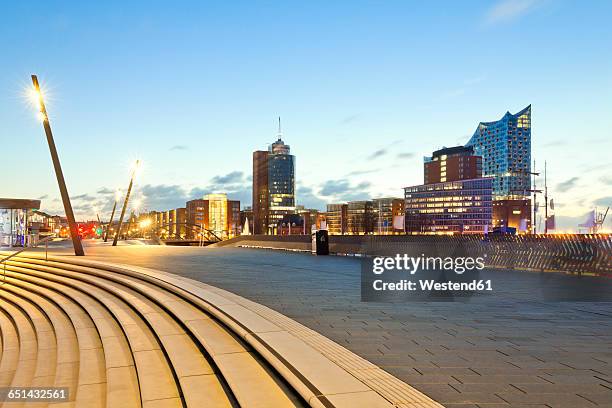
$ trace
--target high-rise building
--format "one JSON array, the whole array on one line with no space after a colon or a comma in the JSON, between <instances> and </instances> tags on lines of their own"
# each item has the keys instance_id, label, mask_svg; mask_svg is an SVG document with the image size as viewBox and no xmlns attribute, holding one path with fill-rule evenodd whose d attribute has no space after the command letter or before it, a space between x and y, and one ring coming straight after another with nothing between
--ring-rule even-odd
<instances>
[{"instance_id":1,"label":"high-rise building","mask_svg":"<svg viewBox=\"0 0 612 408\"><path fill-rule=\"evenodd\" d=\"M531 105L515 114L508 112L499 120L492 122L480 122L473 136L466 145L474 148L474 154L483 158L483 174L487 177L494 177L493 184L493 193L494 199L522 199L529 196L531 188L530 176L531 168Z\"/></svg>"},{"instance_id":2,"label":"high-rise building","mask_svg":"<svg viewBox=\"0 0 612 408\"><path fill-rule=\"evenodd\" d=\"M406 233L483 233L492 229L492 184L495 180L490 177L420 185L405 188L405 214Z\"/></svg>"},{"instance_id":3,"label":"high-rise building","mask_svg":"<svg viewBox=\"0 0 612 408\"><path fill-rule=\"evenodd\" d=\"M444 148L433 152L432 156L424 158L424 184L436 183L478 178L482 177L482 157L474 154L474 150L472 146L455 146L457 147Z\"/></svg>"},{"instance_id":4,"label":"high-rise building","mask_svg":"<svg viewBox=\"0 0 612 408\"><path fill-rule=\"evenodd\" d=\"M267 151L254 151L253 156L253 200L254 234L275 234L274 230L285 215L295 213L295 157L290 154L290 146L283 143L279 117L279 131L277 141L272 144Z\"/></svg>"}]
</instances>

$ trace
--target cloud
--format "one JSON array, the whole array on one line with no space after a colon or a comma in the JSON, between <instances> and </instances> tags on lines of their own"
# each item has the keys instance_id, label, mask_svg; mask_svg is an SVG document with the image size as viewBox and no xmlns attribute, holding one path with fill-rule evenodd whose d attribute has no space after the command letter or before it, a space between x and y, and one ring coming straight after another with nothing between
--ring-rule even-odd
<instances>
[{"instance_id":1,"label":"cloud","mask_svg":"<svg viewBox=\"0 0 612 408\"><path fill-rule=\"evenodd\" d=\"M370 198L370 194L367 190L371 187L371 183L366 181L361 182L356 185L352 185L347 179L340 179L336 180L329 180L323 183L320 187L319 194L328 198L328 202L335 201L350 201L368 199Z\"/></svg>"},{"instance_id":2,"label":"cloud","mask_svg":"<svg viewBox=\"0 0 612 408\"><path fill-rule=\"evenodd\" d=\"M326 201L317 196L312 188L307 186L298 186L296 193L296 204L303 205L307 208L323 210L327 209L326 208Z\"/></svg>"},{"instance_id":3,"label":"cloud","mask_svg":"<svg viewBox=\"0 0 612 408\"><path fill-rule=\"evenodd\" d=\"M354 115L350 115L344 118L340 121L340 124L345 125L353 122L359 119L362 115L360 114L352 114Z\"/></svg>"},{"instance_id":4,"label":"cloud","mask_svg":"<svg viewBox=\"0 0 612 408\"><path fill-rule=\"evenodd\" d=\"M386 148L382 148L373 152L373 153L368 156L368 160L373 160L377 158L381 157L387 154L387 150Z\"/></svg>"},{"instance_id":5,"label":"cloud","mask_svg":"<svg viewBox=\"0 0 612 408\"><path fill-rule=\"evenodd\" d=\"M557 185L557 190L561 192L566 192L573 188L576 184L579 179L578 177L573 177L569 179L558 184Z\"/></svg>"},{"instance_id":6,"label":"cloud","mask_svg":"<svg viewBox=\"0 0 612 408\"><path fill-rule=\"evenodd\" d=\"M534 10L541 2L537 0L502 0L497 2L494 6L489 9L484 17L484 25L489 26L497 24L510 22Z\"/></svg>"},{"instance_id":7,"label":"cloud","mask_svg":"<svg viewBox=\"0 0 612 408\"><path fill-rule=\"evenodd\" d=\"M138 188L138 193L144 195L146 198L143 204L148 210L153 210L160 211L177 208L184 207L186 202L187 201L196 197L190 197L182 186L176 185L154 185L148 184Z\"/></svg>"},{"instance_id":8,"label":"cloud","mask_svg":"<svg viewBox=\"0 0 612 408\"><path fill-rule=\"evenodd\" d=\"M567 142L563 140L556 140L554 141L553 141L543 144L542 147L546 148L562 146L567 144Z\"/></svg>"},{"instance_id":9,"label":"cloud","mask_svg":"<svg viewBox=\"0 0 612 408\"><path fill-rule=\"evenodd\" d=\"M244 173L239 171L235 171L227 174L226 175L216 176L211 179L212 184L222 184L220 185L228 184L232 184L239 183L244 181Z\"/></svg>"},{"instance_id":10,"label":"cloud","mask_svg":"<svg viewBox=\"0 0 612 408\"><path fill-rule=\"evenodd\" d=\"M184 145L174 145L168 150L173 151L181 151L188 150L188 146Z\"/></svg>"},{"instance_id":11,"label":"cloud","mask_svg":"<svg viewBox=\"0 0 612 408\"><path fill-rule=\"evenodd\" d=\"M397 158L400 159L409 159L415 157L415 154L411 152L401 152L397 154Z\"/></svg>"},{"instance_id":12,"label":"cloud","mask_svg":"<svg viewBox=\"0 0 612 408\"><path fill-rule=\"evenodd\" d=\"M368 169L366 170L358 170L352 171L347 174L347 177L354 176L358 176L362 175L375 173L380 171L380 169Z\"/></svg>"},{"instance_id":13,"label":"cloud","mask_svg":"<svg viewBox=\"0 0 612 408\"><path fill-rule=\"evenodd\" d=\"M607 185L612 185L612 177L610 176L602 176L600 179L601 182Z\"/></svg>"},{"instance_id":14,"label":"cloud","mask_svg":"<svg viewBox=\"0 0 612 408\"><path fill-rule=\"evenodd\" d=\"M97 192L97 194L106 195L114 194L114 191L106 187L101 187Z\"/></svg>"},{"instance_id":15,"label":"cloud","mask_svg":"<svg viewBox=\"0 0 612 408\"><path fill-rule=\"evenodd\" d=\"M79 195L78 195L70 197L71 200L79 201L80 200L87 201L91 201L95 200L95 197L88 194L81 194Z\"/></svg>"},{"instance_id":16,"label":"cloud","mask_svg":"<svg viewBox=\"0 0 612 408\"><path fill-rule=\"evenodd\" d=\"M593 201L593 204L596 206L604 206L602 207L612 206L612 196L608 196L606 197L601 197Z\"/></svg>"}]
</instances>

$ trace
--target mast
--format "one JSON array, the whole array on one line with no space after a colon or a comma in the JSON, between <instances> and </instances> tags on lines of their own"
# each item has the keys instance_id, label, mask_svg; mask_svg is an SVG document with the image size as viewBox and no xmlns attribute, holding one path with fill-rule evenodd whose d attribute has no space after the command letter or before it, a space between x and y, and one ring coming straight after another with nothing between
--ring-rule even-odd
<instances>
[{"instance_id":1,"label":"mast","mask_svg":"<svg viewBox=\"0 0 612 408\"><path fill-rule=\"evenodd\" d=\"M533 234L537 233L537 196L536 175L536 162L534 158L533 165L533 213L532 230Z\"/></svg>"},{"instance_id":2,"label":"mast","mask_svg":"<svg viewBox=\"0 0 612 408\"><path fill-rule=\"evenodd\" d=\"M547 234L548 232L548 200L547 179L547 163L545 160L544 179L544 188L545 208L545 227L544 233Z\"/></svg>"}]
</instances>

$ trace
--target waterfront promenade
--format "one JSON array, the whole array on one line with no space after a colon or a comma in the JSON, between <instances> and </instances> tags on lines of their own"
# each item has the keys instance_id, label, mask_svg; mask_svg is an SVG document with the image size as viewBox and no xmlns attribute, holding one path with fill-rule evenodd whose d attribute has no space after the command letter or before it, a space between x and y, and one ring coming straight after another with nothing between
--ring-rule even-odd
<instances>
[{"instance_id":1,"label":"waterfront promenade","mask_svg":"<svg viewBox=\"0 0 612 408\"><path fill-rule=\"evenodd\" d=\"M122 246L114 248L97 245L87 247L87 258L154 268L185 276L227 290L276 310L320 333L380 367L448 407L608 407L612 406L612 312L608 303L543 302L535 289L539 283L539 274L517 271L485 271L485 275L496 282L496 294L467 302L382 304L360 302L360 261L354 258L340 257L316 257L306 254L278 251L232 248L189 248L146 246Z\"/></svg>"}]
</instances>

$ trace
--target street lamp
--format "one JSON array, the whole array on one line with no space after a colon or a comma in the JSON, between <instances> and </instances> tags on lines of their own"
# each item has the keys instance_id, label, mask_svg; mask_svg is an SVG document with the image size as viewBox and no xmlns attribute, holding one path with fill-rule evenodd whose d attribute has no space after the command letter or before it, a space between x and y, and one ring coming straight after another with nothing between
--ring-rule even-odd
<instances>
[{"instance_id":1,"label":"street lamp","mask_svg":"<svg viewBox=\"0 0 612 408\"><path fill-rule=\"evenodd\" d=\"M112 224L117 204L120 199L121 195L121 193L120 189L117 189L115 193L113 207L110 219L108 224L107 227L104 239L104 242L107 242L109 230Z\"/></svg>"},{"instance_id":2,"label":"street lamp","mask_svg":"<svg viewBox=\"0 0 612 408\"><path fill-rule=\"evenodd\" d=\"M39 110L39 116L42 121L48 144L56 176L58 183L63 204L69 228L74 250L76 256L84 256L85 254L80 240L72 206L70 200L56 147L53 136L42 93L40 89L39 83L36 75L31 75L33 86L35 101Z\"/></svg>"},{"instance_id":3,"label":"street lamp","mask_svg":"<svg viewBox=\"0 0 612 408\"><path fill-rule=\"evenodd\" d=\"M129 199L131 192L135 175L137 171L140 166L140 160L136 160L135 164L133 168L128 188L125 199L120 216L117 230L116 230L112 246L116 246L121 229L126 210L129 203Z\"/></svg>"}]
</instances>

